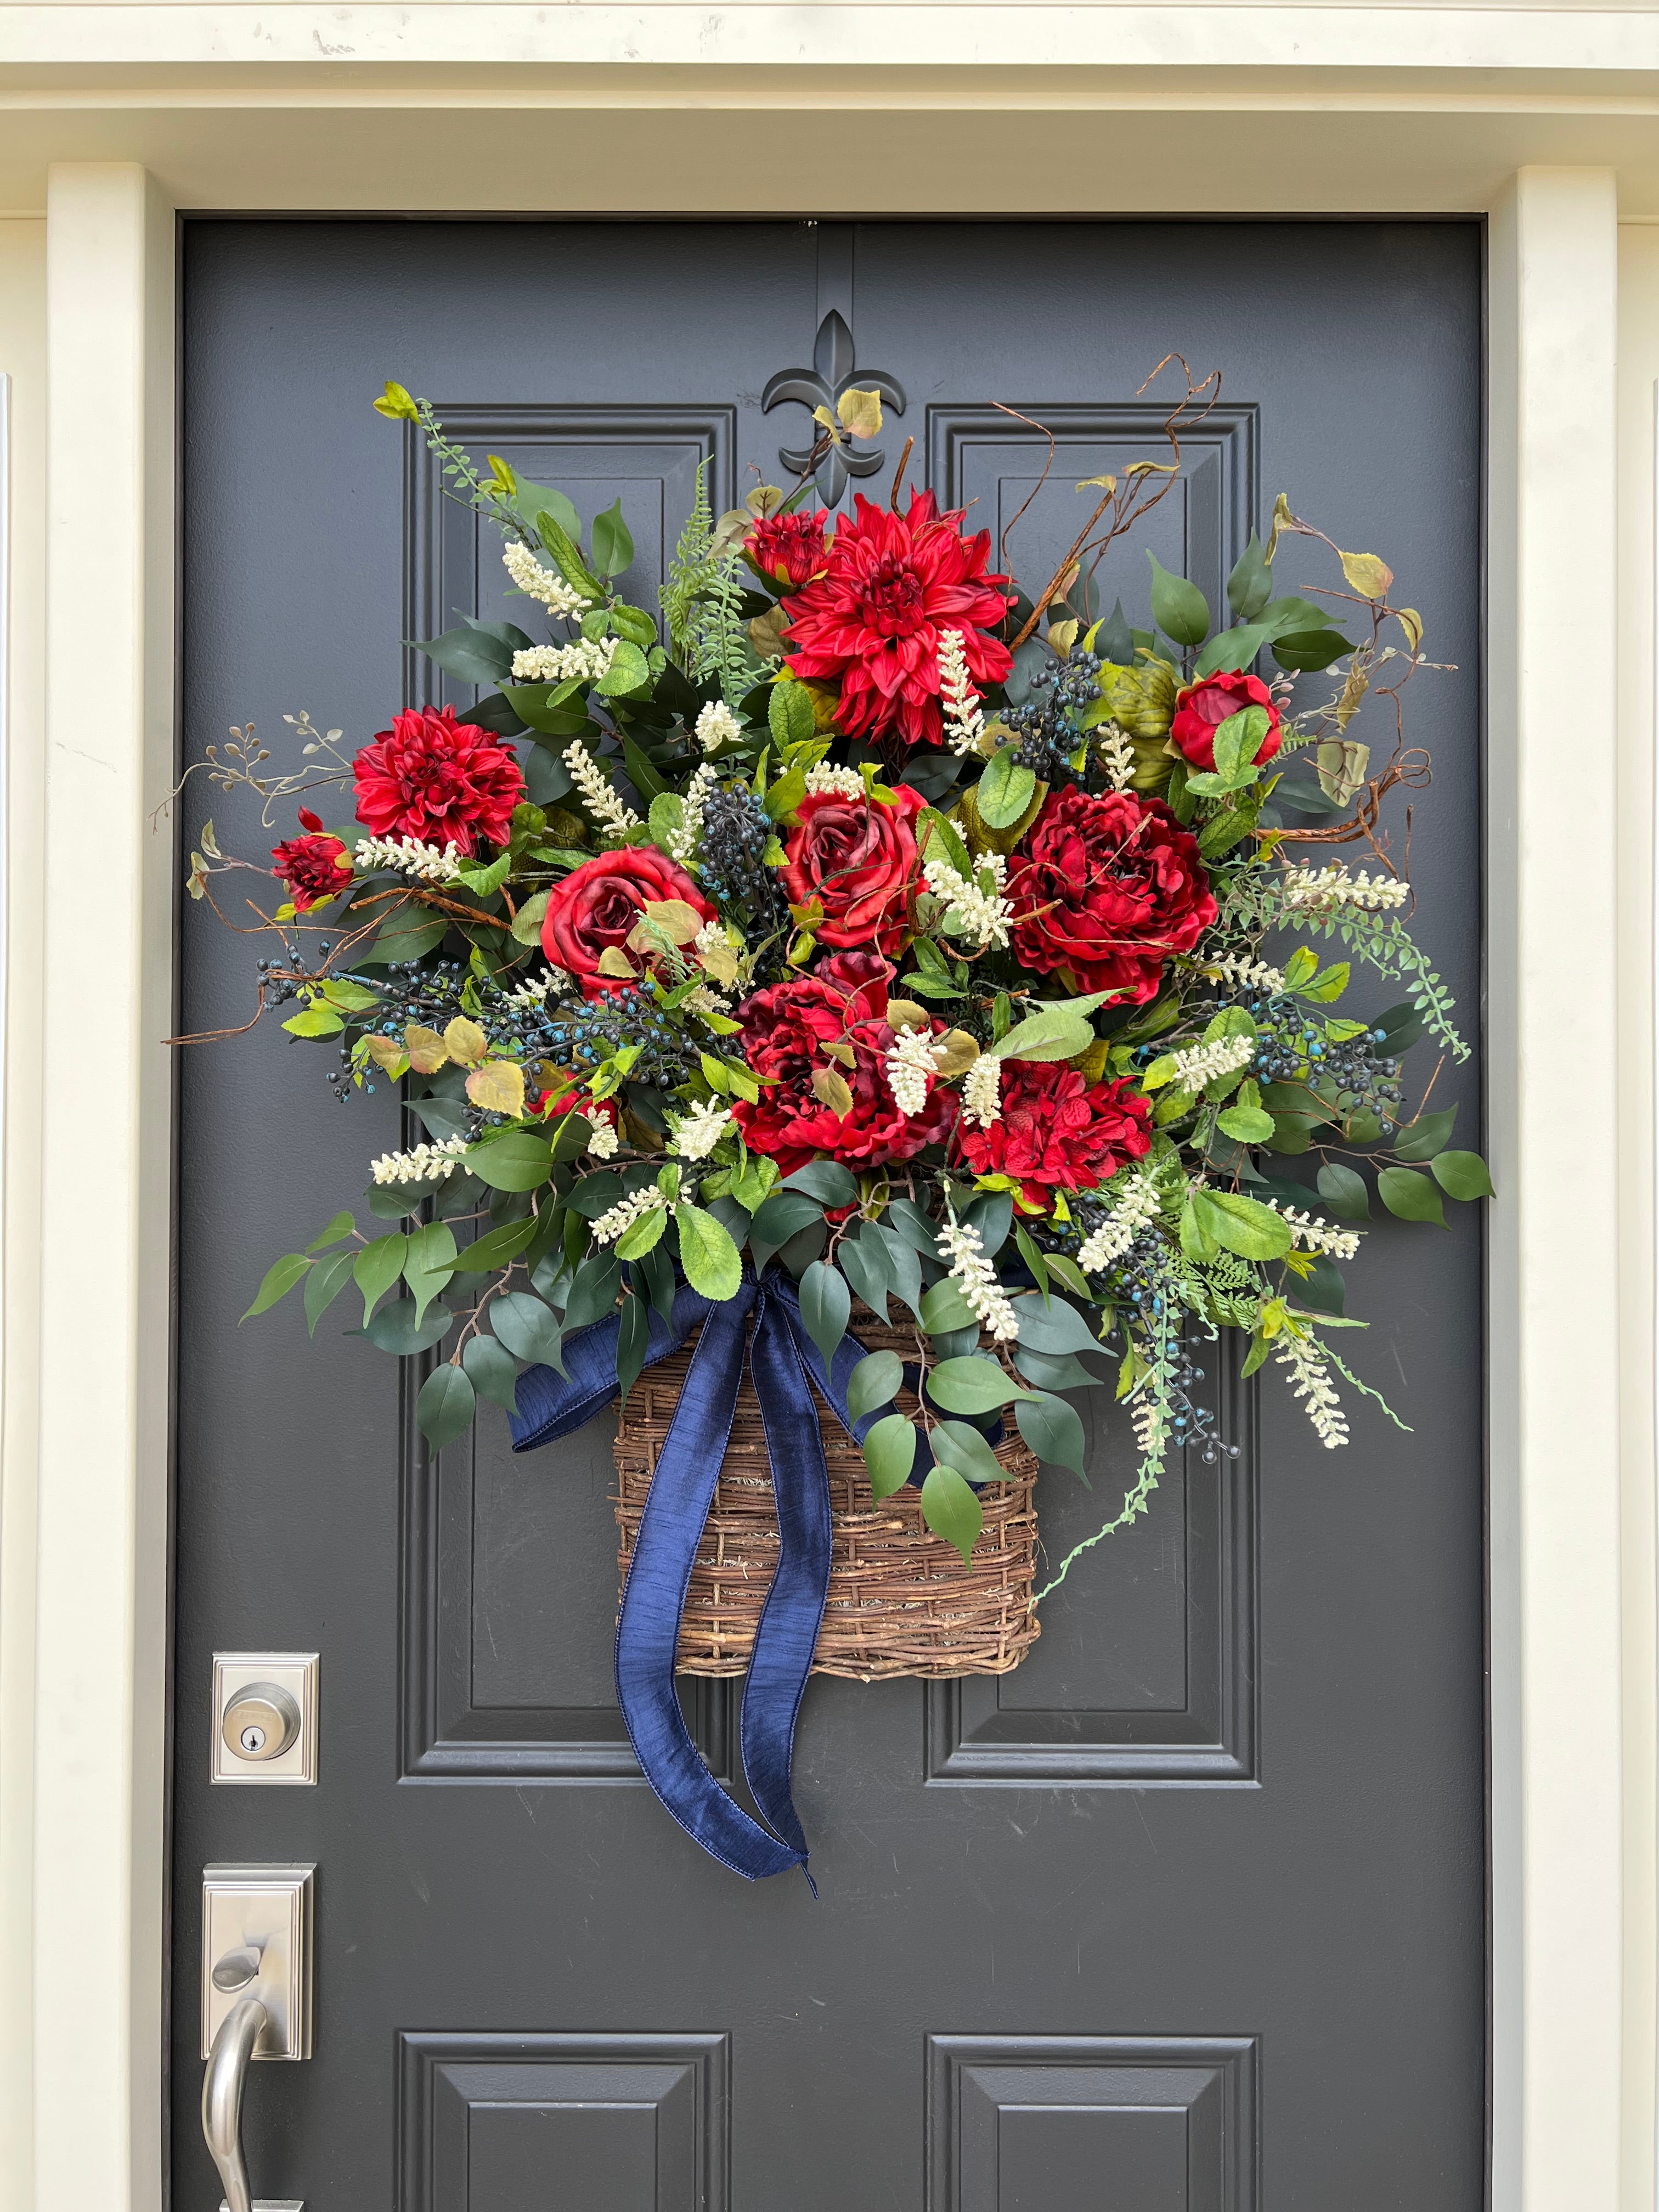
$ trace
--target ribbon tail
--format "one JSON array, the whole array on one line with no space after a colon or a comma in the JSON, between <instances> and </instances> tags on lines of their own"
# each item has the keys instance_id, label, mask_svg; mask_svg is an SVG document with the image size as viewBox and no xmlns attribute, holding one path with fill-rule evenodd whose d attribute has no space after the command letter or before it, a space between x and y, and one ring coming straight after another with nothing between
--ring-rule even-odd
<instances>
[{"instance_id":1,"label":"ribbon tail","mask_svg":"<svg viewBox=\"0 0 1659 2212\"><path fill-rule=\"evenodd\" d=\"M742 1705L741 1744L745 1779L765 1820L806 1866L807 1843L790 1793L794 1732L827 1599L831 1561L831 1521L827 1471L816 1407L785 1307L765 1293L750 1354L765 1428L780 1538L779 1560L757 1628Z\"/></svg>"},{"instance_id":2,"label":"ribbon tail","mask_svg":"<svg viewBox=\"0 0 1659 2212\"><path fill-rule=\"evenodd\" d=\"M519 1376L516 1391L517 1411L509 1416L514 1453L530 1451L574 1431L615 1398L617 1391L617 1357L620 1316L614 1311L566 1339L560 1349L566 1372L539 1364L530 1366ZM653 1365L681 1346L691 1329L710 1311L710 1302L683 1284L676 1292L671 1322L652 1308L644 1366Z\"/></svg>"},{"instance_id":3,"label":"ribbon tail","mask_svg":"<svg viewBox=\"0 0 1659 2212\"><path fill-rule=\"evenodd\" d=\"M713 1777L690 1736L674 1686L679 1625L698 1544L711 1504L732 1426L743 1370L750 1295L710 1307L647 1495L623 1594L616 1649L616 1684L629 1738L647 1780L670 1815L711 1856L751 1881L803 1863L805 1850L780 1841L745 1813Z\"/></svg>"}]
</instances>

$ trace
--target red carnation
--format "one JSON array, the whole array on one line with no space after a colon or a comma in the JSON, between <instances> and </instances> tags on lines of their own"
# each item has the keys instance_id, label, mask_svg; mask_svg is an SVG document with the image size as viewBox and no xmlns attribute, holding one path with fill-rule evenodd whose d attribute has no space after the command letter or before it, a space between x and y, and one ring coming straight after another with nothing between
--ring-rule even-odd
<instances>
[{"instance_id":1,"label":"red carnation","mask_svg":"<svg viewBox=\"0 0 1659 2212\"><path fill-rule=\"evenodd\" d=\"M957 1111L956 1095L931 1078L923 1112L907 1118L894 1101L884 1063L896 1034L884 1018L890 968L884 975L868 956L843 955L826 962L812 975L796 977L754 994L738 1008L743 1057L763 1085L757 1105L738 1100L732 1109L750 1149L774 1157L787 1175L821 1152L857 1169L907 1159L950 1135ZM852 1108L840 1115L814 1091L813 1076L838 1075L852 1091ZM854 1065L826 1049L832 1044L852 1048ZM945 1025L934 1020L935 1035Z\"/></svg>"},{"instance_id":2,"label":"red carnation","mask_svg":"<svg viewBox=\"0 0 1659 2212\"><path fill-rule=\"evenodd\" d=\"M542 945L548 959L576 978L589 1000L629 986L633 978L600 975L599 962L607 948L623 948L645 904L679 899L693 908L703 922L715 919L714 910L686 872L653 846L625 847L585 861L552 889L542 925Z\"/></svg>"},{"instance_id":3,"label":"red carnation","mask_svg":"<svg viewBox=\"0 0 1659 2212\"><path fill-rule=\"evenodd\" d=\"M1189 950L1218 914L1195 841L1162 802L1128 793L1090 796L1073 787L1049 795L1012 860L1006 891L1017 914L1012 943L1024 965L1040 973L1068 971L1079 994L1109 992L1138 1004L1155 997L1168 956Z\"/></svg>"},{"instance_id":4,"label":"red carnation","mask_svg":"<svg viewBox=\"0 0 1659 2212\"><path fill-rule=\"evenodd\" d=\"M320 817L309 810L300 809L297 817L303 829L311 834L280 843L272 852L275 874L285 883L296 912L301 913L335 896L351 880L352 863L346 847L338 837L324 832Z\"/></svg>"},{"instance_id":5,"label":"red carnation","mask_svg":"<svg viewBox=\"0 0 1659 2212\"><path fill-rule=\"evenodd\" d=\"M499 845L507 842L513 808L524 798L524 780L516 756L499 738L478 726L457 721L452 708L421 708L395 715L393 725L358 753L354 764L357 818L376 836L408 837L441 847L452 842L463 854L473 854L480 836Z\"/></svg>"},{"instance_id":6,"label":"red carnation","mask_svg":"<svg viewBox=\"0 0 1659 2212\"><path fill-rule=\"evenodd\" d=\"M769 516L758 523L745 539L744 550L755 568L787 591L796 590L824 568L828 557L823 512L817 510L809 513L795 512Z\"/></svg>"},{"instance_id":7,"label":"red carnation","mask_svg":"<svg viewBox=\"0 0 1659 2212\"><path fill-rule=\"evenodd\" d=\"M1261 679L1244 672L1224 672L1205 678L1179 693L1171 729L1174 742L1191 765L1208 774L1215 771L1214 738L1217 729L1226 719L1254 704L1265 708L1268 718L1267 733L1255 757L1255 765L1262 765L1276 755L1281 744L1280 716L1267 685Z\"/></svg>"},{"instance_id":8,"label":"red carnation","mask_svg":"<svg viewBox=\"0 0 1659 2212\"><path fill-rule=\"evenodd\" d=\"M815 933L823 943L844 948L874 945L883 953L896 953L908 932L910 907L920 865L912 823L927 803L913 787L899 786L891 802L847 798L827 793L809 793L796 811L796 826L787 836L783 880L790 902L801 906L817 897L825 913Z\"/></svg>"},{"instance_id":9,"label":"red carnation","mask_svg":"<svg viewBox=\"0 0 1659 2212\"><path fill-rule=\"evenodd\" d=\"M1000 1117L988 1127L970 1127L964 1119L959 1137L963 1155L978 1175L1003 1174L1018 1180L1026 1202L1047 1206L1055 1190L1089 1190L1106 1181L1127 1160L1142 1157L1151 1149L1151 1103L1125 1079L1090 1085L1079 1070L1064 1064L1012 1061L1001 1063Z\"/></svg>"},{"instance_id":10,"label":"red carnation","mask_svg":"<svg viewBox=\"0 0 1659 2212\"><path fill-rule=\"evenodd\" d=\"M951 629L961 634L968 672L979 688L1004 680L1012 665L1007 647L985 632L1005 619L1009 578L988 572L989 531L963 538L960 511L939 516L931 491L914 495L907 515L894 514L857 495L855 519L842 519L828 546L826 570L803 586L790 601L786 654L794 676L842 685L836 723L845 736L872 739L894 732L904 744L940 744L943 732L939 657L941 633Z\"/></svg>"}]
</instances>

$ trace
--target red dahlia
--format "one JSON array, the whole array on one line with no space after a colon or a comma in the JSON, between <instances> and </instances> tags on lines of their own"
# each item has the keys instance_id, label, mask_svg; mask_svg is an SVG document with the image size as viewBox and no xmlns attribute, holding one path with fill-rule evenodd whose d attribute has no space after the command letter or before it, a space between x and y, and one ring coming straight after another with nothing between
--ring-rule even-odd
<instances>
[{"instance_id":1,"label":"red dahlia","mask_svg":"<svg viewBox=\"0 0 1659 2212\"><path fill-rule=\"evenodd\" d=\"M1109 1178L1125 1161L1143 1156L1151 1149L1150 1101L1134 1091L1127 1078L1090 1085L1080 1071L1066 1064L1014 1061L1001 1063L1000 1117L987 1128L962 1125L960 1145L964 1158L978 1175L1004 1174L1018 1180L1027 1203L1047 1206L1055 1190L1090 1190Z\"/></svg>"},{"instance_id":2,"label":"red dahlia","mask_svg":"<svg viewBox=\"0 0 1659 2212\"><path fill-rule=\"evenodd\" d=\"M506 843L513 809L524 797L524 780L516 756L499 738L480 727L457 721L453 709L419 708L395 715L393 725L358 753L354 764L358 820L377 836L408 837L441 847L453 842L461 853L473 854L481 837L495 844Z\"/></svg>"},{"instance_id":3,"label":"red dahlia","mask_svg":"<svg viewBox=\"0 0 1659 2212\"><path fill-rule=\"evenodd\" d=\"M825 569L791 598L785 652L794 676L841 684L837 725L848 738L875 739L893 732L907 745L942 742L939 662L941 633L951 629L961 633L968 671L978 687L1003 681L1012 665L1006 646L985 632L1005 618L1009 578L988 572L989 531L964 538L960 511L939 516L931 491L914 495L907 514L900 516L857 496L855 518L842 520L829 544Z\"/></svg>"},{"instance_id":4,"label":"red dahlia","mask_svg":"<svg viewBox=\"0 0 1659 2212\"><path fill-rule=\"evenodd\" d=\"M352 863L344 843L337 837L324 832L320 817L308 809L298 811L300 823L309 835L282 842L271 851L276 876L285 883L296 912L302 913L337 895L351 880Z\"/></svg>"},{"instance_id":5,"label":"red dahlia","mask_svg":"<svg viewBox=\"0 0 1659 2212\"><path fill-rule=\"evenodd\" d=\"M786 591L797 590L825 567L828 557L823 512L817 510L809 513L797 512L774 515L760 521L745 539L744 550L755 568Z\"/></svg>"}]
</instances>

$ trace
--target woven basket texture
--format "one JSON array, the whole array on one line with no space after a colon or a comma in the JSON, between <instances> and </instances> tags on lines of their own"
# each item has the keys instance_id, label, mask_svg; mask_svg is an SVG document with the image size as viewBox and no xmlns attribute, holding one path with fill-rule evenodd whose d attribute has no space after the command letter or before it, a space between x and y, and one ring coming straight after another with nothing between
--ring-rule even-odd
<instances>
[{"instance_id":1,"label":"woven basket texture","mask_svg":"<svg viewBox=\"0 0 1659 2212\"><path fill-rule=\"evenodd\" d=\"M873 1500L862 1455L827 1408L817 1405L832 1504L832 1563L828 1599L812 1671L866 1681L889 1677L947 1678L1006 1673L1018 1665L1041 1631L1030 1604L1035 1584L1036 1459L1015 1433L996 1449L1009 1480L979 1491L985 1522L969 1564L925 1527L917 1489L908 1486L878 1504ZM677 1671L704 1676L735 1676L744 1673L778 1553L777 1529L761 1408L746 1370L713 1505L696 1553L682 1622ZM680 1352L645 1370L630 1392L615 1438L620 1565L624 1579L657 1459L668 1432L696 1338ZM871 1320L853 1327L868 1350L890 1349L915 1359L915 1338ZM900 1411L915 1415L917 1404L908 1389L896 1401Z\"/></svg>"}]
</instances>

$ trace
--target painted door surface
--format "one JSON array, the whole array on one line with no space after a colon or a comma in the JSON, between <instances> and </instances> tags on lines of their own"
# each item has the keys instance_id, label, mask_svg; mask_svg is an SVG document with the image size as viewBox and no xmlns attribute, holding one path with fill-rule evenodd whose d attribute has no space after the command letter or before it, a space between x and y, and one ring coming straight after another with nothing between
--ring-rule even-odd
<instances>
[{"instance_id":1,"label":"painted door surface","mask_svg":"<svg viewBox=\"0 0 1659 2212\"><path fill-rule=\"evenodd\" d=\"M204 2212L220 2201L198 2121L201 1868L213 1860L318 1863L316 2055L252 2069L244 2126L256 2195L360 2212L1477 2212L1484 2166L1481 1332L1476 1212L1442 1237L1384 1226L1351 1273L1355 1311L1382 1317L1352 1355L1412 1431L1361 1404L1346 1453L1324 1452L1281 1391L1216 1381L1237 1460L1172 1466L1147 1519L1088 1554L1044 1609L1042 1640L1013 1675L936 1686L814 1681L805 1701L795 1784L819 1882L744 1883L690 1844L636 1775L610 1680L617 1573L607 1424L515 1459L501 1416L428 1458L392 1363L351 1336L343 1300L308 1344L297 1302L238 1328L263 1270L362 1191L368 1159L400 1140L393 1098L329 1101L325 1057L264 1024L180 1058L173 2206ZM1143 619L1148 547L1210 593L1279 489L1345 545L1382 553L1450 672L1413 686L1437 787L1413 836L1419 926L1471 1028L1478 1027L1480 234L1468 226L201 223L185 240L185 756L251 720L286 766L291 714L365 742L430 675L399 642L504 605L501 568L414 444L368 406L388 374L432 398L459 435L596 511L619 495L640 552L629 596L648 605L707 459L717 512L808 437L800 405L760 406L769 377L806 366L830 310L906 398L883 433L882 496L906 434L933 487L1000 531L1042 474L1044 442L996 400L1055 430L1056 463L1008 550L1020 575L1041 580L1077 526L1077 481L1160 453L1144 376L1172 348L1225 381L1178 489L1101 580ZM216 1650L320 1652L319 1780L314 1788L210 1786L210 1696ZM247 1020L257 947L185 909L183 1027L201 1031ZM1093 1489L1047 1473L1040 1507L1051 1559L1110 1516L1130 1465L1126 1424L1090 1403ZM706 1683L687 1691L692 1728L716 1771L731 1771L735 1696ZM1477 1082L1449 1067L1439 1087L1478 1142ZM196 780L183 827L238 811Z\"/></svg>"}]
</instances>

